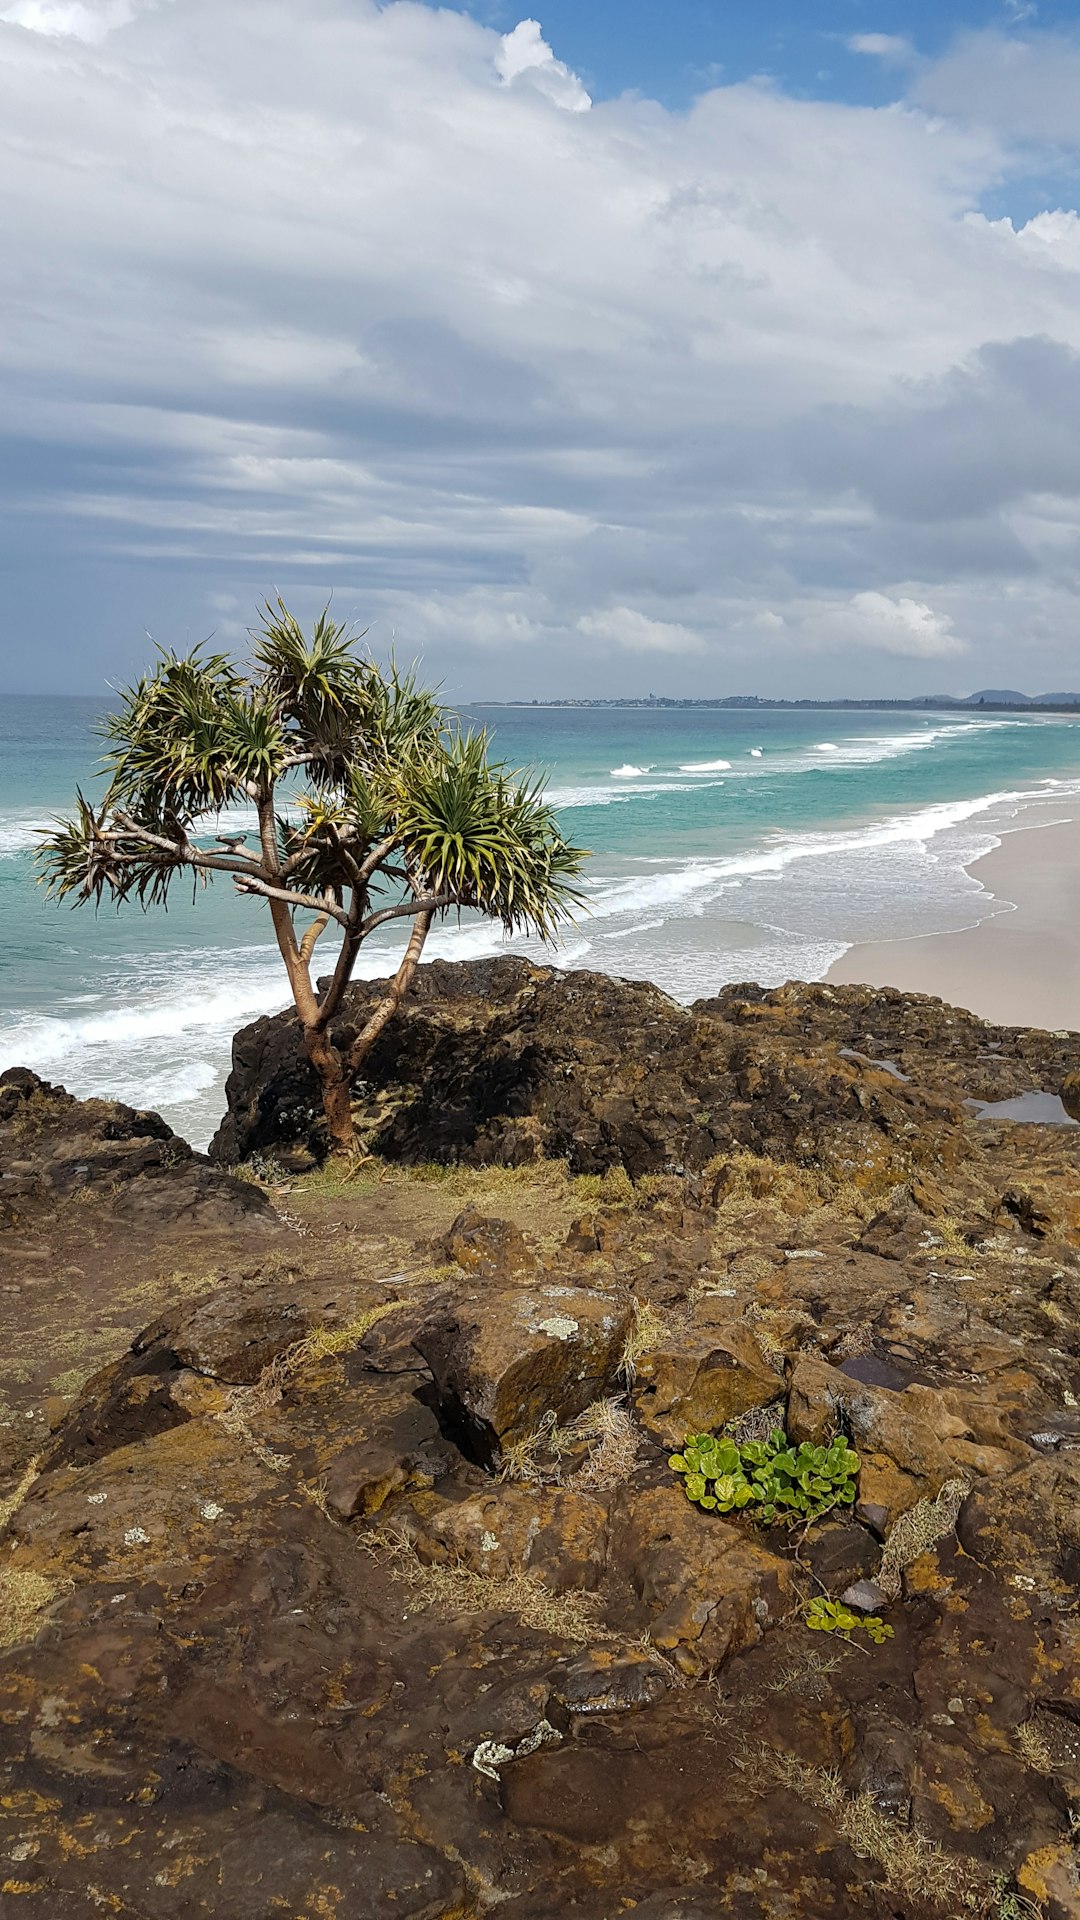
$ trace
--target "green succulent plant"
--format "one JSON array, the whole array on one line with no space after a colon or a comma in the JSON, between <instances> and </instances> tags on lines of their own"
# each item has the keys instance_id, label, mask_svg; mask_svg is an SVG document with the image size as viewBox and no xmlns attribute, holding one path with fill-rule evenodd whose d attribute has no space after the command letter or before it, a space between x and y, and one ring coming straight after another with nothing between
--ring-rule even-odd
<instances>
[{"instance_id":1,"label":"green succulent plant","mask_svg":"<svg viewBox=\"0 0 1080 1920\"><path fill-rule=\"evenodd\" d=\"M764 1440L738 1443L726 1437L700 1433L688 1436L682 1451L671 1456L668 1464L683 1478L687 1497L705 1509L726 1513L752 1507L752 1517L762 1525L787 1524L815 1519L837 1506L853 1503L860 1458L840 1436L827 1447L803 1442L795 1446L779 1427Z\"/></svg>"},{"instance_id":2,"label":"green succulent plant","mask_svg":"<svg viewBox=\"0 0 1080 1920\"><path fill-rule=\"evenodd\" d=\"M861 1627L875 1644L882 1645L893 1636L894 1629L878 1616L860 1616L840 1602L818 1596L809 1601L803 1618L807 1627L815 1631L848 1633Z\"/></svg>"}]
</instances>

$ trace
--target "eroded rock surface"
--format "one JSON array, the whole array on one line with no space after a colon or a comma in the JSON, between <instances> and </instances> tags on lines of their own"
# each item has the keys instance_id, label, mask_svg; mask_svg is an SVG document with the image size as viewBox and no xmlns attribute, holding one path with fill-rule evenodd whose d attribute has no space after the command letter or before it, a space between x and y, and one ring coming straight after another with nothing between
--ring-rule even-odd
<instances>
[{"instance_id":1,"label":"eroded rock surface","mask_svg":"<svg viewBox=\"0 0 1080 1920\"><path fill-rule=\"evenodd\" d=\"M700 1169L726 1149L742 1147L783 1160L831 1153L850 1164L875 1160L889 1141L909 1148L932 1181L964 1100L998 1101L1034 1089L1067 1094L1080 1070L1076 1037L997 1027L931 998L857 987L792 985L774 990L736 985L684 1009L652 985L585 971L563 972L506 957L467 963L434 962L420 968L411 1002L371 1054L356 1094L357 1115L376 1151L392 1159L515 1165L564 1156L574 1171L590 1174L620 1163L633 1175ZM235 1036L227 1115L210 1149L224 1164L300 1147L318 1157L325 1150L317 1086L301 1049L295 1019L288 1013L260 1019ZM341 1044L362 1024L385 982L353 985L340 1022Z\"/></svg>"},{"instance_id":2,"label":"eroded rock surface","mask_svg":"<svg viewBox=\"0 0 1080 1920\"><path fill-rule=\"evenodd\" d=\"M527 1155L578 1137L589 1180L544 1163L519 1176L454 1173L448 1186L386 1166L336 1192L299 1179L280 1197L291 1227L251 1188L265 1246L163 1308L57 1413L0 1539L0 1912L49 1920L242 1918L246 1920L553 1920L855 1920L1072 1920L1080 1908L1075 1832L1080 1824L1080 1129L986 1125L964 1104L1078 1071L1075 1040L998 1032L934 1004L846 989L736 990L688 1013L643 989L514 966L503 1000L486 974L505 1044L475 1027L475 969L440 1014L427 1007L385 1105L386 1137L417 1158ZM863 1460L856 1506L800 1532L691 1506L667 1460L685 1428L731 1423L739 1434L780 1422L796 1440L848 1435ZM847 1594L893 1628L884 1645L810 1630L808 1601ZM601 1010L636 1007L644 1060L613 1073ZM439 1090L426 1136L406 1080L424 1067ZM513 1112L533 1034L531 1101ZM148 1122L132 1155L156 1152ZM73 1137L93 1127L71 1104Z\"/></svg>"}]
</instances>

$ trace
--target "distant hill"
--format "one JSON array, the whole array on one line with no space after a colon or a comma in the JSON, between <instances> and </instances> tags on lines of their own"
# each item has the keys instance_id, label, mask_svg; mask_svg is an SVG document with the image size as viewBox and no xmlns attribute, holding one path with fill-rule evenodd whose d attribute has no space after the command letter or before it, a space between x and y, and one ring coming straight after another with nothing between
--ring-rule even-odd
<instances>
[{"instance_id":1,"label":"distant hill","mask_svg":"<svg viewBox=\"0 0 1080 1920\"><path fill-rule=\"evenodd\" d=\"M1016 690L986 689L965 697L959 704L969 705L973 704L1031 706L1080 704L1080 694L1073 692L1046 693L1030 696Z\"/></svg>"}]
</instances>

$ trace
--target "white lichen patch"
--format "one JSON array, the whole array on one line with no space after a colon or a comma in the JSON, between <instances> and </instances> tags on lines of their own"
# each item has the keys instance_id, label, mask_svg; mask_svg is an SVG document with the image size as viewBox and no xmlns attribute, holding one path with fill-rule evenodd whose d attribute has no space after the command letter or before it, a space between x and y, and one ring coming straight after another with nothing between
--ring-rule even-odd
<instances>
[{"instance_id":1,"label":"white lichen patch","mask_svg":"<svg viewBox=\"0 0 1080 1920\"><path fill-rule=\"evenodd\" d=\"M564 1315L555 1315L539 1321L536 1329L550 1337L564 1341L569 1340L578 1330L579 1323L574 1319Z\"/></svg>"},{"instance_id":2,"label":"white lichen patch","mask_svg":"<svg viewBox=\"0 0 1080 1920\"><path fill-rule=\"evenodd\" d=\"M485 1553L489 1553L498 1549L500 1543L497 1537L489 1531L485 1531L481 1537L481 1550Z\"/></svg>"},{"instance_id":3,"label":"white lichen patch","mask_svg":"<svg viewBox=\"0 0 1080 1920\"><path fill-rule=\"evenodd\" d=\"M104 1503L108 1497L107 1491L101 1491L87 1495L88 1504L97 1505Z\"/></svg>"},{"instance_id":4,"label":"white lichen patch","mask_svg":"<svg viewBox=\"0 0 1080 1920\"><path fill-rule=\"evenodd\" d=\"M141 1526L135 1526L126 1530L123 1537L125 1545L131 1547L146 1545L150 1543L150 1537L147 1531Z\"/></svg>"},{"instance_id":5,"label":"white lichen patch","mask_svg":"<svg viewBox=\"0 0 1080 1920\"><path fill-rule=\"evenodd\" d=\"M476 1771L497 1782L500 1780L499 1768L514 1758L513 1750L501 1743L491 1740L479 1743L472 1756L472 1765Z\"/></svg>"},{"instance_id":6,"label":"white lichen patch","mask_svg":"<svg viewBox=\"0 0 1080 1920\"><path fill-rule=\"evenodd\" d=\"M212 1522L216 1521L223 1516L224 1510L222 1506L213 1501L208 1501L199 1506L200 1517L205 1521Z\"/></svg>"},{"instance_id":7,"label":"white lichen patch","mask_svg":"<svg viewBox=\"0 0 1080 1920\"><path fill-rule=\"evenodd\" d=\"M544 1718L540 1720L534 1729L520 1739L515 1748L491 1739L480 1743L473 1753L471 1763L477 1771L497 1782L501 1777L499 1769L516 1759L523 1758L547 1744L561 1742L562 1734Z\"/></svg>"}]
</instances>

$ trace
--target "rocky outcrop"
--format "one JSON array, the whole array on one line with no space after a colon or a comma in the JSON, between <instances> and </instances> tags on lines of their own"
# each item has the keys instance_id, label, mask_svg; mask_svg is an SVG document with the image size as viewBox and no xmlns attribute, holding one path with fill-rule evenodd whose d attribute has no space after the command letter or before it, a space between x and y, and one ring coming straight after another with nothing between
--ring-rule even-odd
<instances>
[{"instance_id":1,"label":"rocky outcrop","mask_svg":"<svg viewBox=\"0 0 1080 1920\"><path fill-rule=\"evenodd\" d=\"M0 1229L16 1230L24 1223L32 1225L43 1212L82 1194L96 1198L107 1192L111 1215L135 1232L168 1224L186 1230L233 1228L260 1218L272 1227L277 1222L265 1195L250 1183L235 1180L195 1152L156 1113L135 1110L117 1101L80 1101L25 1068L11 1068L0 1074Z\"/></svg>"},{"instance_id":2,"label":"rocky outcrop","mask_svg":"<svg viewBox=\"0 0 1080 1920\"><path fill-rule=\"evenodd\" d=\"M1080 1069L1078 1038L995 1027L929 998L852 986L733 987L684 1009L651 985L588 972L563 972L507 957L467 963L434 962L421 968L409 1003L378 1044L355 1091L356 1117L373 1149L391 1159L515 1165L557 1156L586 1174L620 1164L632 1175L699 1168L732 1147L796 1160L819 1147L824 1128L837 1132L837 1155L880 1155L883 1141L912 1146L927 1167L935 1163L937 1135L950 1130L964 1099L997 1101L1038 1088L1057 1094ZM318 1089L301 1048L293 1015L262 1018L235 1036L227 1115L209 1151L219 1163L234 1164L255 1154L322 1154L324 1146ZM351 987L339 1028L345 1046L381 991L376 981Z\"/></svg>"},{"instance_id":3,"label":"rocky outcrop","mask_svg":"<svg viewBox=\"0 0 1080 1920\"><path fill-rule=\"evenodd\" d=\"M165 1197L195 1169L234 1213L235 1258L184 1289L178 1277L105 1366L52 1410L36 1463L0 1510L0 1912L76 1920L113 1912L142 1920L267 1919L578 1920L897 1920L1076 1915L1080 1727L1080 1130L982 1123L965 1105L993 1031L932 1004L834 989L740 990L687 1013L650 990L514 967L479 1019L475 969L448 970L446 999L409 1012L405 1062L362 1096L403 1159L514 1157L581 1137L585 1182L551 1161L513 1174L372 1172L342 1186L294 1179L277 1221L261 1191L185 1155L151 1117L81 1107L36 1086L16 1098L0 1146L19 1161L21 1223L2 1237L28 1254L57 1221L194 1266L210 1239L178 1237L167 1197L134 1237L111 1208L145 1178ZM780 1423L795 1442L847 1437L862 1459L855 1505L793 1529L692 1505L668 1457L689 1426L749 1438ZM1075 1041L1015 1034L998 1045L1010 1091L1061 1085ZM65 1191L63 1136L113 1158L98 1201ZM811 1599L879 1611L892 1635L812 1630ZM644 1038L628 1062L614 1059L614 1020L632 1001ZM420 1098L422 1058L439 1096Z\"/></svg>"},{"instance_id":4,"label":"rocky outcrop","mask_svg":"<svg viewBox=\"0 0 1080 1920\"><path fill-rule=\"evenodd\" d=\"M516 1165L544 1157L565 1157L576 1171L590 1172L621 1164L632 1174L700 1168L725 1149L739 1147L794 1158L825 1124L877 1146L883 1134L898 1141L927 1137L952 1118L954 1105L968 1090L951 1071L959 1055L971 1066L978 1051L995 1046L996 1085L1030 1084L1033 1071L1057 1084L1077 1063L1075 1046L1046 1041L1037 1062L1009 1055L998 1031L968 1019L946 1049L935 1047L935 1031L949 1016L936 1002L908 1003L910 1032L901 1034L900 997L846 988L782 989L770 996L737 987L686 1010L650 985L587 972L565 973L509 958L422 967L408 1009L387 1029L355 1090L356 1116L374 1150L393 1159ZM258 1153L322 1154L323 1136L318 1091L289 1013L258 1021L236 1036L226 1118L210 1148L214 1159L229 1165ZM918 1082L844 1043L852 1034L869 1042L871 1020L885 1029L893 1054L919 1056ZM340 1022L342 1044L371 1008L379 983L355 984ZM982 1071L971 1082L978 1092L988 1083Z\"/></svg>"}]
</instances>

